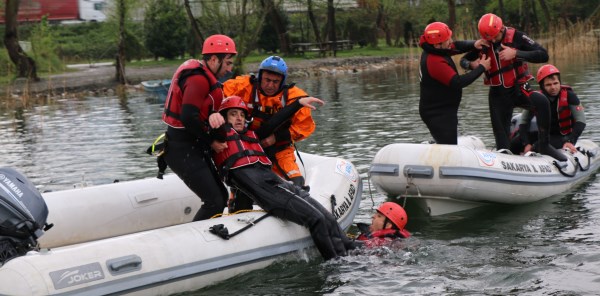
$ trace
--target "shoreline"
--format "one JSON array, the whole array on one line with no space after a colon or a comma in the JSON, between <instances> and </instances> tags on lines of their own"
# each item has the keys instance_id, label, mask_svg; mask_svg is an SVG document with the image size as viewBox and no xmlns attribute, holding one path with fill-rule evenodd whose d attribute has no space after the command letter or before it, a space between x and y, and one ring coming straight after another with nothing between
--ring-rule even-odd
<instances>
[{"instance_id":1,"label":"shoreline","mask_svg":"<svg viewBox=\"0 0 600 296\"><path fill-rule=\"evenodd\" d=\"M75 95L80 93L99 94L114 93L119 86L115 79L116 70L113 65L106 63L102 64L82 65L72 67L75 71L42 77L39 82L30 82L22 78L17 79L0 90L0 94L9 97L45 97ZM344 75L353 74L365 71L372 71L414 63L413 58L406 56L390 56L388 57L371 57L325 58L295 61L288 62L289 72L289 77L314 77L332 75ZM126 87L141 88L141 81L170 78L178 66L157 66L155 67L130 67L125 69L125 74L129 83ZM244 65L248 72L252 72L259 67L259 63L249 63Z\"/></svg>"}]
</instances>

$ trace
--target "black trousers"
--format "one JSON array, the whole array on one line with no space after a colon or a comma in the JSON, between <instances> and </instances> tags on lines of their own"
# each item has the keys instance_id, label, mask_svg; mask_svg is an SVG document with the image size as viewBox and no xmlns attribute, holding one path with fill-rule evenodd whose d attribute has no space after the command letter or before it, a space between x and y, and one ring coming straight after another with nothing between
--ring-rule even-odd
<instances>
[{"instance_id":1,"label":"black trousers","mask_svg":"<svg viewBox=\"0 0 600 296\"><path fill-rule=\"evenodd\" d=\"M322 256L326 260L346 255L346 245L349 241L333 215L329 212L317 201L312 198L308 193L297 186L283 180L278 176L267 166L260 164L256 164L229 170L228 179L231 186L236 188L251 198L266 211L276 217L290 221L308 228L315 244Z\"/></svg>"},{"instance_id":2,"label":"black trousers","mask_svg":"<svg viewBox=\"0 0 600 296\"><path fill-rule=\"evenodd\" d=\"M182 179L187 186L203 201L203 204L194 217L194 221L208 219L217 214L222 213L226 205L228 197L227 191L223 183L219 177L209 154L207 146L195 140L179 140L169 139L167 142L166 152L164 158L169 168Z\"/></svg>"}]
</instances>

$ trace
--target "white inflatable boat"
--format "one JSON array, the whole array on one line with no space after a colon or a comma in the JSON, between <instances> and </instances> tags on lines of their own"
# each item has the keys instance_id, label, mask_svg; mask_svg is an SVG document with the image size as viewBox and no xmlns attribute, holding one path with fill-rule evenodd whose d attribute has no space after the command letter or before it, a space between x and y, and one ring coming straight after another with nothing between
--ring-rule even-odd
<instances>
[{"instance_id":1,"label":"white inflatable boat","mask_svg":"<svg viewBox=\"0 0 600 296\"><path fill-rule=\"evenodd\" d=\"M579 151L573 155L563 150L569 161L559 162L548 156L531 153L524 156L487 150L482 141L475 137L459 137L459 145L417 144L393 144L383 147L375 156L370 169L370 178L379 191L391 197L400 197L412 206L416 206L432 216L461 211L491 203L508 204L522 204L537 201L566 191L585 180L600 167L600 147L588 139L580 139L577 144Z\"/></svg>"},{"instance_id":2,"label":"white inflatable boat","mask_svg":"<svg viewBox=\"0 0 600 296\"><path fill-rule=\"evenodd\" d=\"M164 181L154 178L96 186L42 194L49 211L48 222L55 225L38 239L41 249L7 261L0 269L0 295L105 295L109 294L166 295L199 289L245 272L265 267L284 255L294 253L314 246L308 230L304 227L269 216L262 220L264 211L255 211L189 223L200 206L200 200L175 175L166 175ZM302 154L307 182L311 195L334 213L343 228L350 226L360 204L362 185L359 175L353 164L342 159ZM210 233L209 228L222 223L231 234L243 228L248 228L229 240ZM318 251L305 253L318 256Z\"/></svg>"}]
</instances>

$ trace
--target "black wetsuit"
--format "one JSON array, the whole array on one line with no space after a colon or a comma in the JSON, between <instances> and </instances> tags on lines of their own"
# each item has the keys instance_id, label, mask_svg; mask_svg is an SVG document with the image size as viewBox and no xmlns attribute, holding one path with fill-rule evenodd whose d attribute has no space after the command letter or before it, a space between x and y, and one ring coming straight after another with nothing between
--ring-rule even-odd
<instances>
[{"instance_id":1,"label":"black wetsuit","mask_svg":"<svg viewBox=\"0 0 600 296\"><path fill-rule=\"evenodd\" d=\"M556 96L550 96L546 93L544 93L550 102L550 117L549 142L555 149L562 149L566 142L570 142L575 145L578 139L581 135L586 125L585 115L579 99L573 90L567 90L567 101L571 112L572 122L572 132L564 136L560 131L559 121L557 107L560 94ZM525 110L522 114L522 122L519 126L518 130L513 137L511 141L511 151L516 154L521 152L527 144L531 144L536 142L538 138L537 131L532 131L530 127L534 114ZM530 131L525 134L521 132L525 130Z\"/></svg>"},{"instance_id":2,"label":"black wetsuit","mask_svg":"<svg viewBox=\"0 0 600 296\"><path fill-rule=\"evenodd\" d=\"M352 247L352 241L348 239L331 212L327 211L321 204L310 196L308 192L293 184L284 180L271 170L271 166L262 163L258 160L246 160L252 157L259 159L264 155L264 151L247 151L251 156L239 152L231 153L230 158L222 162L215 160L219 167L219 171L229 186L249 197L262 208L274 216L283 219L288 220L308 228L315 244L322 256L326 260L346 255L346 248ZM232 127L229 123L214 131L214 137L222 141L227 141L228 149L235 150L245 147L251 147L250 141L258 141L259 137L248 131L239 133L239 137L227 137ZM240 165L229 168L237 159L243 159L252 164ZM214 154L216 160L221 154ZM226 150L220 153L227 155ZM299 108L296 106L289 109Z\"/></svg>"},{"instance_id":3,"label":"black wetsuit","mask_svg":"<svg viewBox=\"0 0 600 296\"><path fill-rule=\"evenodd\" d=\"M427 126L436 143L441 144L457 144L458 130L458 118L457 114L462 96L462 89L470 84L478 78L485 70L484 66L480 66L467 74L459 75L456 66L450 55L463 53L474 49L474 41L455 41L453 49L449 50L438 49L427 43L422 43L423 52L421 56L420 65L420 92L419 113L421 118Z\"/></svg>"},{"instance_id":4,"label":"black wetsuit","mask_svg":"<svg viewBox=\"0 0 600 296\"><path fill-rule=\"evenodd\" d=\"M549 123L549 106L548 102L544 96L538 93L531 94L531 90L528 84L520 84L516 83L511 86L498 85L490 87L488 99L489 105L490 116L497 149L509 149L510 125L514 107L520 107L534 111L539 116L538 121L538 126L547 130ZM516 30L510 47L517 49L516 61L523 62L543 63L548 61L548 54L545 48L540 45L527 36L523 32ZM461 64L465 68L469 61L476 60L479 56L479 51L475 50L466 54L461 60ZM499 61L498 53L502 50L501 42L497 42L492 45L495 55L493 58ZM491 69L492 72L498 69Z\"/></svg>"}]
</instances>

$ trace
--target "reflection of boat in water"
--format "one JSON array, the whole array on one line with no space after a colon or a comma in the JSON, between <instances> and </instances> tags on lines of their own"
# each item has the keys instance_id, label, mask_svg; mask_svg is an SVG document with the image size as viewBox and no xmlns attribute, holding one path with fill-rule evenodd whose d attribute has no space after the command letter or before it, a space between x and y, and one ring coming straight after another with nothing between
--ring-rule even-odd
<instances>
[{"instance_id":1,"label":"reflection of boat in water","mask_svg":"<svg viewBox=\"0 0 600 296\"><path fill-rule=\"evenodd\" d=\"M169 79L164 79L160 80L154 80L142 81L141 83L145 91L154 95L159 99L159 101L163 102L167 99L166 98L169 88L171 84L171 80Z\"/></svg>"},{"instance_id":2,"label":"reflection of boat in water","mask_svg":"<svg viewBox=\"0 0 600 296\"><path fill-rule=\"evenodd\" d=\"M598 145L589 140L582 139L577 142L578 152L573 155L565 152L569 159L564 162L559 162L548 156L530 153L523 156L503 153L486 149L481 141L474 137L459 137L459 145L415 144L406 143L386 145L375 156L370 169L370 178L379 191L391 197L400 196L413 206L417 206L430 215L440 215L495 203L516 205L537 201L566 191L585 180L600 167L600 149Z\"/></svg>"},{"instance_id":3,"label":"reflection of boat in water","mask_svg":"<svg viewBox=\"0 0 600 296\"><path fill-rule=\"evenodd\" d=\"M56 225L39 238L40 251L32 251L8 261L0 269L0 295L45 295L82 294L87 295L126 294L170 294L199 289L242 273L265 267L284 255L296 252L314 246L309 232L305 227L269 216L261 220L266 213L259 211L248 212L190 223L201 202L182 182L177 176L170 174L162 180L154 178L109 184L47 193L43 195L49 210L48 221ZM308 185L312 196L333 212L343 229L350 226L360 204L362 184L355 166L342 159L302 153ZM210 228L220 224L227 228L230 235L240 230L242 232L226 240L212 233Z\"/></svg>"}]
</instances>

